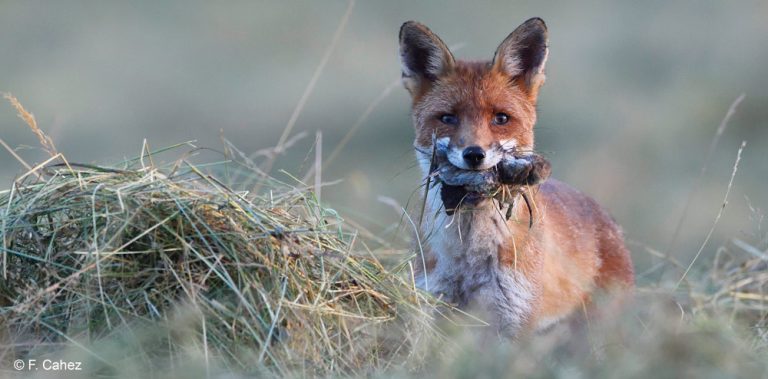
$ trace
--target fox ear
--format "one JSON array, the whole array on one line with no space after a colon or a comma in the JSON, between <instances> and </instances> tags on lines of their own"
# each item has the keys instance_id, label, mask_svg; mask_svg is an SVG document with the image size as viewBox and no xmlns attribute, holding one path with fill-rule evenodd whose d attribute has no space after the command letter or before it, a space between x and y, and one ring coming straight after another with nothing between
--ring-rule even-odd
<instances>
[{"instance_id":1,"label":"fox ear","mask_svg":"<svg viewBox=\"0 0 768 379\"><path fill-rule=\"evenodd\" d=\"M414 21L408 21L401 26L399 37L400 52L402 71L402 79L405 87L413 94L419 92L419 88L433 82L443 74L451 70L454 66L454 57L442 40L424 25Z\"/></svg>"},{"instance_id":2,"label":"fox ear","mask_svg":"<svg viewBox=\"0 0 768 379\"><path fill-rule=\"evenodd\" d=\"M523 23L504 40L497 49L493 61L494 68L500 70L508 75L525 89L531 99L535 100L537 96L539 87L544 83L545 77L544 70L548 54L548 34L546 25L541 18L531 18Z\"/></svg>"}]
</instances>

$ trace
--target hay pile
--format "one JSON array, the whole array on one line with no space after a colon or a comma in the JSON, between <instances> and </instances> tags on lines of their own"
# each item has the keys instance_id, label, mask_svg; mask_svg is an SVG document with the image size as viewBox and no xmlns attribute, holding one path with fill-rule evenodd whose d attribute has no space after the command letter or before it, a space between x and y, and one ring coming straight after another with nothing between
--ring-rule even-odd
<instances>
[{"instance_id":1,"label":"hay pile","mask_svg":"<svg viewBox=\"0 0 768 379\"><path fill-rule=\"evenodd\" d=\"M269 197L256 197L234 192L193 166L168 172L155 167L107 168L59 165L42 170L42 178L16 184L9 190L0 192L3 282L0 286L0 325L17 349L73 340L94 341L112 334L114 330L140 322L170 321L182 303L184 313L200 313L197 334L207 356L221 358L244 369L253 369L255 363L281 374L295 369L320 374L371 369L410 339L404 337L408 323L417 320L427 302L400 276L387 272L375 258L353 255L354 234L344 232L343 222L335 213L316 204L310 193L287 188L273 188ZM178 342L171 336L167 342L171 354ZM376 332L388 333L385 347Z\"/></svg>"},{"instance_id":2,"label":"hay pile","mask_svg":"<svg viewBox=\"0 0 768 379\"><path fill-rule=\"evenodd\" d=\"M752 343L755 349L768 353L768 255L765 247L761 248L738 239L733 239L731 245L721 247L718 251L708 276L699 285L700 289L691 294L691 301L695 311L721 314L738 323L747 326L753 339Z\"/></svg>"},{"instance_id":3,"label":"hay pile","mask_svg":"<svg viewBox=\"0 0 768 379\"><path fill-rule=\"evenodd\" d=\"M163 168L153 165L152 153L110 168L70 164L51 148L52 160L65 163L40 165L0 192L0 240L2 251L0 291L0 336L3 346L0 356L6 368L12 358L40 356L65 346L76 346L101 367L96 372L108 372L124 358L151 367L166 367L176 360L193 359L224 365L221 369L276 374L328 375L333 374L361 375L384 365L404 365L415 338L433 332L424 311L431 301L415 290L407 276L389 272L371 255L354 254L363 249L335 212L318 205L311 192L273 181L263 186L266 196L236 192L182 159ZM138 334L150 331L151 346L127 347L111 356L98 348L100 342Z\"/></svg>"}]
</instances>

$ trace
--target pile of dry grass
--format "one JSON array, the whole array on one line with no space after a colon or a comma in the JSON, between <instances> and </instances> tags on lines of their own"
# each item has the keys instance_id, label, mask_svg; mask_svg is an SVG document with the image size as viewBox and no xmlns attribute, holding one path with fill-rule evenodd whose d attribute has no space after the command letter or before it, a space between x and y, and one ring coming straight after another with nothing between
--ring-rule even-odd
<instances>
[{"instance_id":1,"label":"pile of dry grass","mask_svg":"<svg viewBox=\"0 0 768 379\"><path fill-rule=\"evenodd\" d=\"M197 359L222 365L229 370L285 375L291 373L319 375L338 374L358 375L391 364L405 364L417 337L434 333L424 311L430 302L402 275L387 271L373 256L354 253L364 250L336 213L319 205L309 191L273 181L263 185L265 196L235 191L183 159L164 167L154 166L151 152L113 167L70 164L51 147L52 160L64 162L41 164L14 182L11 189L0 192L0 236L2 252L0 292L0 329L2 362L21 357L36 357L66 346L78 346L91 362L91 370L111 372L123 359L148 367L174 366L174 361ZM98 347L100 342L145 334L113 355Z\"/></svg>"},{"instance_id":2,"label":"pile of dry grass","mask_svg":"<svg viewBox=\"0 0 768 379\"><path fill-rule=\"evenodd\" d=\"M694 310L702 312L720 314L730 322L746 326L750 332L749 335L753 349L768 353L768 255L765 250L735 238L730 246L721 247L718 251L712 266L707 277L698 284L699 290L690 295Z\"/></svg>"}]
</instances>

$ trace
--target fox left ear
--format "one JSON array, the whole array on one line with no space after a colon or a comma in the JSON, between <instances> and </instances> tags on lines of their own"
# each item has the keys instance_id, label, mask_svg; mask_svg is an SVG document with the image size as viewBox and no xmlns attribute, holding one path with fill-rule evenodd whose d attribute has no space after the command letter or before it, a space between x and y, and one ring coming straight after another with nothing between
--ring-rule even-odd
<instances>
[{"instance_id":1,"label":"fox left ear","mask_svg":"<svg viewBox=\"0 0 768 379\"><path fill-rule=\"evenodd\" d=\"M531 18L517 28L500 44L495 53L493 63L494 68L507 74L527 92L529 97L535 101L540 87L545 81L544 70L548 54L548 33L546 25L541 18Z\"/></svg>"},{"instance_id":2,"label":"fox left ear","mask_svg":"<svg viewBox=\"0 0 768 379\"><path fill-rule=\"evenodd\" d=\"M403 85L414 95L420 92L452 69L455 63L453 56L444 42L427 27L415 21L408 21L402 25L399 35Z\"/></svg>"}]
</instances>

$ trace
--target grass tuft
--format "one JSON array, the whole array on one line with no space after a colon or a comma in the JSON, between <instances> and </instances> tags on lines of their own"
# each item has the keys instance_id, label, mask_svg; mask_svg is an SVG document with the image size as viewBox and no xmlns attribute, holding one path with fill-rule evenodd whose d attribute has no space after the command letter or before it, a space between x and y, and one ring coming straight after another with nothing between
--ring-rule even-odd
<instances>
[{"instance_id":1,"label":"grass tuft","mask_svg":"<svg viewBox=\"0 0 768 379\"><path fill-rule=\"evenodd\" d=\"M404 364L419 334L437 334L424 311L434 302L415 290L405 275L388 272L373 255L354 253L365 249L355 246L356 236L336 213L319 205L310 191L273 182L264 196L234 191L186 160L164 167L141 164L152 159L135 159L115 167L69 164L49 165L40 170L40 178L28 175L9 190L0 192L0 208L4 281L0 285L0 325L6 342L0 352L4 360L25 356L38 356L64 345L79 347L102 370L111 370L127 359L151 366L199 357L208 369L211 361L229 370L322 375L334 373L361 374L392 363L397 355ZM122 352L128 356L105 356L93 347L118 336L139 334L165 324L165 332L152 336L153 352L140 349Z\"/></svg>"}]
</instances>

